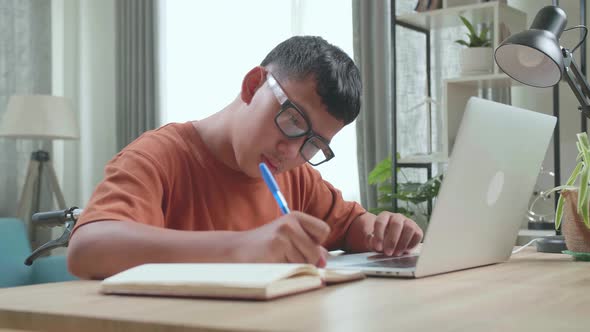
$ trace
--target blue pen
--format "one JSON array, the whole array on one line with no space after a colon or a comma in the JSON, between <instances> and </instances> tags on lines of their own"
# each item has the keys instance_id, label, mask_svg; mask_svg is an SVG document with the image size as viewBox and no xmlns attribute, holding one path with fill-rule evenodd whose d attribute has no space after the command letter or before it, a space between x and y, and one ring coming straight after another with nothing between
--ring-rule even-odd
<instances>
[{"instance_id":1,"label":"blue pen","mask_svg":"<svg viewBox=\"0 0 590 332\"><path fill-rule=\"evenodd\" d=\"M272 174L265 163L260 163L259 166L262 176L269 189L273 195L278 204L280 209L283 214L287 214L290 213L287 203L284 197L280 191L278 186Z\"/></svg>"}]
</instances>

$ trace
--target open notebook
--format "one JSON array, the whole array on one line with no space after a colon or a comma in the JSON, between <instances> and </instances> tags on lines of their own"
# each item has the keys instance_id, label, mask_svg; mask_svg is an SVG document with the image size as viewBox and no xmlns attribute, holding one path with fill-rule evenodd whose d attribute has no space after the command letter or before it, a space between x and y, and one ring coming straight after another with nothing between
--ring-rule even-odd
<instances>
[{"instance_id":1,"label":"open notebook","mask_svg":"<svg viewBox=\"0 0 590 332\"><path fill-rule=\"evenodd\" d=\"M119 273L101 281L101 292L107 294L121 294L196 297L266 300L319 288L327 284L337 283L361 279L365 277L362 272L353 270L331 270L321 269L309 264L219 264L185 263L176 264L163 263L159 264L144 264Z\"/></svg>"}]
</instances>

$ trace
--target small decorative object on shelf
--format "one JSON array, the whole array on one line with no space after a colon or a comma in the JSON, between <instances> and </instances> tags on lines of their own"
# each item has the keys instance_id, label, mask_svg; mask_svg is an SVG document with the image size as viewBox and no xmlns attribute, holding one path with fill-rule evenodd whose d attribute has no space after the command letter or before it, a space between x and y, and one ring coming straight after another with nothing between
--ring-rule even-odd
<instances>
[{"instance_id":1,"label":"small decorative object on shelf","mask_svg":"<svg viewBox=\"0 0 590 332\"><path fill-rule=\"evenodd\" d=\"M442 0L442 7L445 8L461 6L469 5L478 3L491 2L490 0ZM505 4L508 2L505 0L497 0L493 2L497 2Z\"/></svg>"},{"instance_id":2,"label":"small decorative object on shelf","mask_svg":"<svg viewBox=\"0 0 590 332\"><path fill-rule=\"evenodd\" d=\"M414 9L417 12L421 12L434 10L442 8L442 0L418 0Z\"/></svg>"},{"instance_id":3,"label":"small decorative object on shelf","mask_svg":"<svg viewBox=\"0 0 590 332\"><path fill-rule=\"evenodd\" d=\"M459 16L461 20L468 30L468 40L457 40L454 42L467 47L462 50L461 57L461 71L463 75L471 75L491 73L493 69L493 54L491 44L491 40L488 35L489 30L487 27L483 26L479 34L476 31L472 23L463 16Z\"/></svg>"}]
</instances>

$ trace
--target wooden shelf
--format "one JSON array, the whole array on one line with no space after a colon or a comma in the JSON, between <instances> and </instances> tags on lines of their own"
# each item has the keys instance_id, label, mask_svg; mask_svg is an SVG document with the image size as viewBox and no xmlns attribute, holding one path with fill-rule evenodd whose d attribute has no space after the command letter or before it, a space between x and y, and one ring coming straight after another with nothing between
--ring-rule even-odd
<instances>
[{"instance_id":1,"label":"wooden shelf","mask_svg":"<svg viewBox=\"0 0 590 332\"><path fill-rule=\"evenodd\" d=\"M428 30L443 28L447 27L462 26L463 24L459 18L459 14L465 17L471 22L475 24L493 22L498 9L511 15L523 16L526 21L526 13L496 1L448 8L416 13L406 14L395 17L397 21L419 27Z\"/></svg>"},{"instance_id":2,"label":"wooden shelf","mask_svg":"<svg viewBox=\"0 0 590 332\"><path fill-rule=\"evenodd\" d=\"M443 87L444 104L443 111L443 150L448 156L451 153L463 114L467 103L470 97L477 96L481 89L492 89L518 87L524 87L525 85L511 78L507 75L503 73L491 74L467 76L444 80Z\"/></svg>"},{"instance_id":3,"label":"wooden shelf","mask_svg":"<svg viewBox=\"0 0 590 332\"><path fill-rule=\"evenodd\" d=\"M398 159L397 164L423 164L440 163L444 163L448 162L448 157L441 153L432 153L434 154L429 154L411 155Z\"/></svg>"},{"instance_id":4,"label":"wooden shelf","mask_svg":"<svg viewBox=\"0 0 590 332\"><path fill-rule=\"evenodd\" d=\"M524 86L523 84L511 78L507 75L503 73L497 74L489 74L468 76L464 76L456 78L446 80L447 84L455 84L465 86L470 86L480 88L499 88L519 86Z\"/></svg>"},{"instance_id":5,"label":"wooden shelf","mask_svg":"<svg viewBox=\"0 0 590 332\"><path fill-rule=\"evenodd\" d=\"M455 27L467 30L459 16L463 16L475 25L485 24L490 32L489 38L492 50L497 48L503 40L512 34L526 30L527 14L520 10L497 1L492 1L416 13L412 13L396 16L393 23L408 28L416 27L422 32L428 34L434 30ZM400 164L411 164L420 166L425 164L448 163L467 101L470 97L479 95L483 89L498 89L509 88L523 85L502 72L495 62L490 73L475 74L444 80L441 95L443 103L440 109L440 118L436 119L441 122L441 146L435 149L440 152L427 155L417 155L407 156L395 161ZM458 32L459 36L455 39L464 37L463 32Z\"/></svg>"}]
</instances>

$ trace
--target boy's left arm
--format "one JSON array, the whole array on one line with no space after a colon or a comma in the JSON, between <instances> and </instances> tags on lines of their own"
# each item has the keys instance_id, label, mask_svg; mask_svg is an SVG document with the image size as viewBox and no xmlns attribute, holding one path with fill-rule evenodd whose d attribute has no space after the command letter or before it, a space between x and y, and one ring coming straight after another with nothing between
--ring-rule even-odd
<instances>
[{"instance_id":1,"label":"boy's left arm","mask_svg":"<svg viewBox=\"0 0 590 332\"><path fill-rule=\"evenodd\" d=\"M423 233L419 226L412 220L401 214L385 211L377 215L367 212L354 219L347 231L346 236L346 250L349 252L361 252L372 251L381 252L389 256L399 256L407 253L413 248L420 243Z\"/></svg>"}]
</instances>

